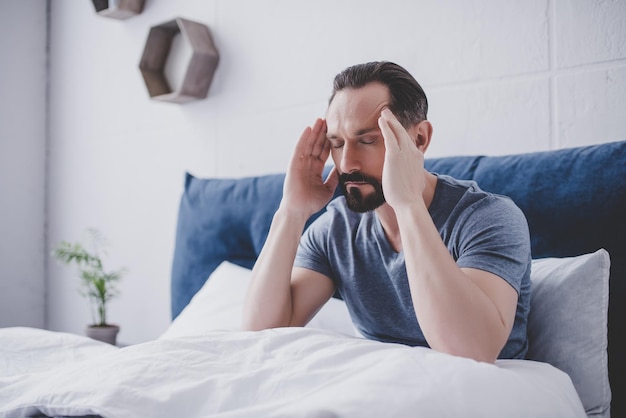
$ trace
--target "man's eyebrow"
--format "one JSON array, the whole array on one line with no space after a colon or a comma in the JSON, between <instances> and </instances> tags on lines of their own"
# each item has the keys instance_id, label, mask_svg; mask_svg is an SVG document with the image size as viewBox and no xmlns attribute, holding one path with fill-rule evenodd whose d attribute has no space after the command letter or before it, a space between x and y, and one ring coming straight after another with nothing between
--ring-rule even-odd
<instances>
[{"instance_id":1,"label":"man's eyebrow","mask_svg":"<svg viewBox=\"0 0 626 418\"><path fill-rule=\"evenodd\" d=\"M371 127L373 128L369 128L358 130L355 134L356 137L366 135L374 131L377 131L377 128Z\"/></svg>"},{"instance_id":2,"label":"man's eyebrow","mask_svg":"<svg viewBox=\"0 0 626 418\"><path fill-rule=\"evenodd\" d=\"M369 134L378 130L377 128L371 127L373 128L369 128L361 129L355 132L353 136L358 137ZM340 139L337 135L333 134L327 134L327 139L329 140Z\"/></svg>"}]
</instances>

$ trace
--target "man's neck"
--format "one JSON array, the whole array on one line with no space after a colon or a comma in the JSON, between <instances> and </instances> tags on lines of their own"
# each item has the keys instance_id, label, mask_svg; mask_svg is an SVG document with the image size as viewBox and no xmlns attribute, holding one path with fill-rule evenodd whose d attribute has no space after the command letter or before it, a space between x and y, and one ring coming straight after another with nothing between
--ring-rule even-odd
<instances>
[{"instance_id":1,"label":"man's neck","mask_svg":"<svg viewBox=\"0 0 626 418\"><path fill-rule=\"evenodd\" d=\"M402 249L402 244L397 219L394 211L389 204L386 203L375 210L375 212L380 221L386 236L391 246L396 252L400 252ZM429 172L425 172L425 178L426 184L423 192L422 197L427 208L430 208L434 196L437 183L437 177Z\"/></svg>"}]
</instances>

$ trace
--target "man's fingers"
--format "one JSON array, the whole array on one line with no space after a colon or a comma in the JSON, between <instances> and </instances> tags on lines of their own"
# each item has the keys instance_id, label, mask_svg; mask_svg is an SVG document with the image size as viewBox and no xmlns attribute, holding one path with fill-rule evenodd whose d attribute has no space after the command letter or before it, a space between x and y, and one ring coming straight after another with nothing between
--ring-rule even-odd
<instances>
[{"instance_id":1,"label":"man's fingers","mask_svg":"<svg viewBox=\"0 0 626 418\"><path fill-rule=\"evenodd\" d=\"M324 149L326 138L326 122L322 119L317 119L312 127L305 128L297 143L295 153L297 158L309 158L312 156L318 158Z\"/></svg>"},{"instance_id":2,"label":"man's fingers","mask_svg":"<svg viewBox=\"0 0 626 418\"><path fill-rule=\"evenodd\" d=\"M303 131L296 144L293 157L295 159L303 158L305 154L309 153L308 139L311 134L311 127L306 127Z\"/></svg>"},{"instance_id":3,"label":"man's fingers","mask_svg":"<svg viewBox=\"0 0 626 418\"><path fill-rule=\"evenodd\" d=\"M327 144L326 133L326 125L324 119L317 119L312 130L312 141L313 141L311 153L310 155L315 158L321 158Z\"/></svg>"},{"instance_id":4,"label":"man's fingers","mask_svg":"<svg viewBox=\"0 0 626 418\"><path fill-rule=\"evenodd\" d=\"M399 121L393 113L386 107L381 113L381 119L386 122L387 128L392 134L399 149L405 148L411 145L411 140L406 130Z\"/></svg>"},{"instance_id":5,"label":"man's fingers","mask_svg":"<svg viewBox=\"0 0 626 418\"><path fill-rule=\"evenodd\" d=\"M378 120L378 124L384 139L385 146L386 150L391 151L400 149L398 141L394 132L391 128L388 120L384 114L387 109L384 109L381 115Z\"/></svg>"},{"instance_id":6,"label":"man's fingers","mask_svg":"<svg viewBox=\"0 0 626 418\"><path fill-rule=\"evenodd\" d=\"M294 153L294 159L307 159L314 155L317 157L323 151L324 143L321 139L325 140L325 122L321 119L317 119L312 127L306 127L302 133L297 143Z\"/></svg>"},{"instance_id":7,"label":"man's fingers","mask_svg":"<svg viewBox=\"0 0 626 418\"><path fill-rule=\"evenodd\" d=\"M323 143L322 141L323 146L321 152L318 158L324 162L326 162L330 154L331 150L331 144L329 140L325 137L325 132L324 134Z\"/></svg>"}]
</instances>

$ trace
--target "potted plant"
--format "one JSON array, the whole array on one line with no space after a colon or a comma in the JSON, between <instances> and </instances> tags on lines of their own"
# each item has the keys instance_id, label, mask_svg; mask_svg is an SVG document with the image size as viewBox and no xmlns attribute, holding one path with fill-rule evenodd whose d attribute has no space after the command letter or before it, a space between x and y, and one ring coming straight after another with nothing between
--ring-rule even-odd
<instances>
[{"instance_id":1,"label":"potted plant","mask_svg":"<svg viewBox=\"0 0 626 418\"><path fill-rule=\"evenodd\" d=\"M101 255L106 244L104 237L95 229L91 228L86 231L92 245L88 247L79 242L73 243L62 241L55 250L54 254L57 259L69 265L74 263L79 270L82 287L80 292L89 299L91 303L92 323L86 327L86 335L97 340L106 342L115 345L120 326L107 323L107 303L118 294L116 284L124 273L124 269L106 272L104 268Z\"/></svg>"}]
</instances>

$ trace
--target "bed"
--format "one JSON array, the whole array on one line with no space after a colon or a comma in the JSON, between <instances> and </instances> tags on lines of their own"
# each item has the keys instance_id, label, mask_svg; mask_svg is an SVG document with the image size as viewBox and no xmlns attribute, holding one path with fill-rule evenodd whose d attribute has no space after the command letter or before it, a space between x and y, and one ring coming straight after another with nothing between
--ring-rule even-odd
<instances>
[{"instance_id":1,"label":"bed","mask_svg":"<svg viewBox=\"0 0 626 418\"><path fill-rule=\"evenodd\" d=\"M626 251L622 240L626 235L626 141L554 151L496 157L480 156L427 159L428 170L477 181L484 189L512 197L529 219L533 253L531 315L529 322L530 349L526 360L499 360L492 365L424 349L363 339L352 325L343 301L333 297L306 327L247 332L238 330L243 294L281 196L284 174L232 179L204 179L187 174L181 199L172 269L172 325L155 341L119 348L76 335L29 328L0 329L0 417L46 416L159 417L406 417L592 417L625 416L624 401L626 373L620 336L625 316Z\"/></svg>"}]
</instances>

